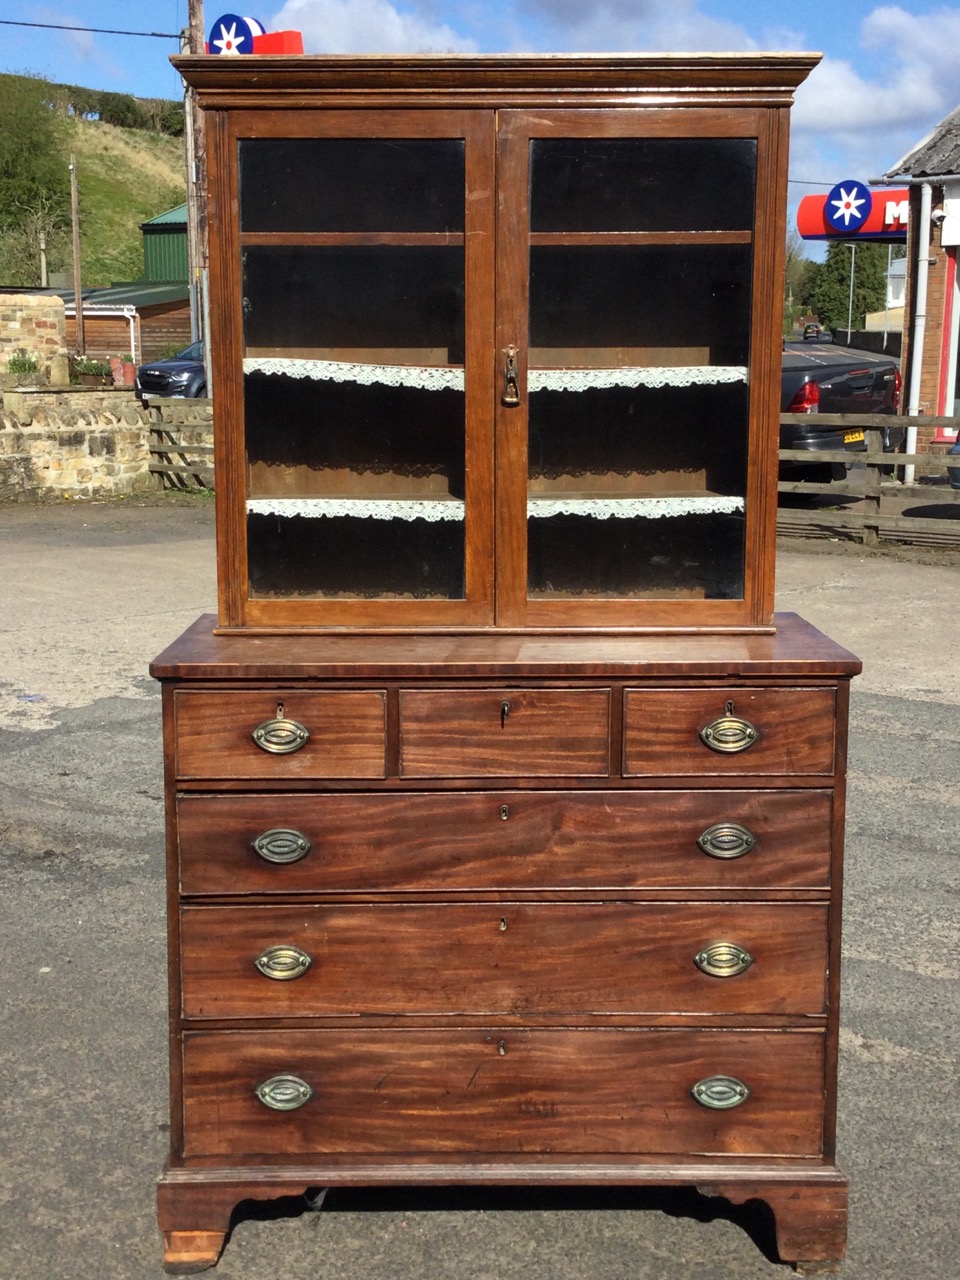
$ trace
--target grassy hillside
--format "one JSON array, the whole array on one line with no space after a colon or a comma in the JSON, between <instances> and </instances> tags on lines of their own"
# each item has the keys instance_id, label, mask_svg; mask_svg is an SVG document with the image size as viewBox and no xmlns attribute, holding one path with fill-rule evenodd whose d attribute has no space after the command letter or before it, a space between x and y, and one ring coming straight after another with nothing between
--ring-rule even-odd
<instances>
[{"instance_id":1,"label":"grassy hillside","mask_svg":"<svg viewBox=\"0 0 960 1280\"><path fill-rule=\"evenodd\" d=\"M142 239L138 224L182 203L185 198L184 140L145 130L126 129L96 121L73 119L61 124L65 159L76 153L81 230L81 265L84 285L137 279L143 271ZM62 265L51 262L51 269L73 270L68 248L67 259Z\"/></svg>"}]
</instances>

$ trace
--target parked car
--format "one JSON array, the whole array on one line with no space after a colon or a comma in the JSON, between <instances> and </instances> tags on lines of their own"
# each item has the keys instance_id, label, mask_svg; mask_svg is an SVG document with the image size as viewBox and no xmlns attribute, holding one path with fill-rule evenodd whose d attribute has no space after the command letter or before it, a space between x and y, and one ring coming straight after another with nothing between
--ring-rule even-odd
<instances>
[{"instance_id":1,"label":"parked car","mask_svg":"<svg viewBox=\"0 0 960 1280\"><path fill-rule=\"evenodd\" d=\"M135 385L137 395L142 399L151 396L200 398L207 394L207 381L203 358L203 344L199 341L189 345L169 358L153 360L140 366L137 371Z\"/></svg>"},{"instance_id":2,"label":"parked car","mask_svg":"<svg viewBox=\"0 0 960 1280\"><path fill-rule=\"evenodd\" d=\"M856 426L844 427L819 425L817 414L882 414L891 416L891 424L882 431L883 451L895 451L901 447L906 433L904 422L898 415L902 382L898 362L889 357L840 347L820 348L816 352L788 345L782 354L781 395L781 413L806 414L810 420L780 425L780 447L795 450L844 450L855 454L866 450L864 428ZM783 470L817 470L810 478L840 478L846 469L842 463L809 464L795 462L781 464Z\"/></svg>"},{"instance_id":3,"label":"parked car","mask_svg":"<svg viewBox=\"0 0 960 1280\"><path fill-rule=\"evenodd\" d=\"M947 474L952 489L956 490L960 490L960 465L953 467L947 466ZM960 455L960 438L947 452L948 456L956 455Z\"/></svg>"}]
</instances>

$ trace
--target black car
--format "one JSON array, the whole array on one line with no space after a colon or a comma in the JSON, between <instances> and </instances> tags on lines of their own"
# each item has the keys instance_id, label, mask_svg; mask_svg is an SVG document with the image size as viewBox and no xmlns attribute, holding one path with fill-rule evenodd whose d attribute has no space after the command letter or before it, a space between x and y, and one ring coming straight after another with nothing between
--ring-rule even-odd
<instances>
[{"instance_id":1,"label":"black car","mask_svg":"<svg viewBox=\"0 0 960 1280\"><path fill-rule=\"evenodd\" d=\"M780 448L809 451L840 450L856 453L866 450L864 427L853 423L846 426L820 424L818 414L851 415L878 414L890 416L890 424L882 429L881 439L884 451L897 451L905 440L905 419L899 416L901 377L897 361L890 357L841 347L804 349L798 344L786 344L781 359L781 414L806 415L780 426ZM842 463L807 464L795 461L781 463L781 473L803 469L810 480L842 478L846 470Z\"/></svg>"},{"instance_id":2,"label":"black car","mask_svg":"<svg viewBox=\"0 0 960 1280\"><path fill-rule=\"evenodd\" d=\"M203 358L203 343L198 341L189 345L169 358L154 360L140 366L137 371L135 386L137 395L142 399L151 396L168 397L204 397L207 393L207 381Z\"/></svg>"}]
</instances>

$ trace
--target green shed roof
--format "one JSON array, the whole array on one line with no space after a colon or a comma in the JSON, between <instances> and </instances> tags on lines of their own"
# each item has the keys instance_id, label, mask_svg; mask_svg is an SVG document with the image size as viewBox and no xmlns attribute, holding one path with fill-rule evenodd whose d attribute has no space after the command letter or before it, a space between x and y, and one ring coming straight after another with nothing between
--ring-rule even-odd
<instances>
[{"instance_id":1,"label":"green shed roof","mask_svg":"<svg viewBox=\"0 0 960 1280\"><path fill-rule=\"evenodd\" d=\"M141 230L154 227L187 226L187 205L184 203L164 213L158 215L140 224Z\"/></svg>"}]
</instances>

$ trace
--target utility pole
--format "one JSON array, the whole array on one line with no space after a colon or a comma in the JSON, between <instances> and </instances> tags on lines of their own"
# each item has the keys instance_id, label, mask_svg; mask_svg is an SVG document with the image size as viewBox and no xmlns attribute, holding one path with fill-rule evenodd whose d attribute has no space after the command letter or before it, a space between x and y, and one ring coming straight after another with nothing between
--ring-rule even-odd
<instances>
[{"instance_id":1,"label":"utility pole","mask_svg":"<svg viewBox=\"0 0 960 1280\"><path fill-rule=\"evenodd\" d=\"M75 348L77 353L82 355L85 351L85 344L81 282L80 235L77 166L75 154L71 154L69 168L71 184L71 207L74 280L75 328Z\"/></svg>"},{"instance_id":2,"label":"utility pole","mask_svg":"<svg viewBox=\"0 0 960 1280\"><path fill-rule=\"evenodd\" d=\"M184 103L186 162L188 250L190 282L192 338L203 341L208 390L212 391L212 373L209 348L208 303L208 251L206 201L206 151L202 117L197 107L195 90L185 86ZM189 0L188 26L181 35L181 52L201 55L205 48L205 39L202 0Z\"/></svg>"}]
</instances>

